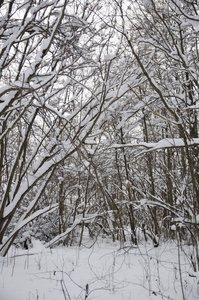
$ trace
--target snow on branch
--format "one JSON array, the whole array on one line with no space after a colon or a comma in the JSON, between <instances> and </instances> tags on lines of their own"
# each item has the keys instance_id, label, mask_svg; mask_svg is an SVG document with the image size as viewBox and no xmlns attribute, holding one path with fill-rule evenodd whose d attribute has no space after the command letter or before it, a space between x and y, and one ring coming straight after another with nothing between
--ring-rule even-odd
<instances>
[{"instance_id":1,"label":"snow on branch","mask_svg":"<svg viewBox=\"0 0 199 300\"><path fill-rule=\"evenodd\" d=\"M94 214L89 215L86 217L79 217L81 216L76 217L76 218L71 227L69 227L62 233L58 235L48 243L46 247L47 247L47 248L52 246L63 239L71 232L72 232L75 227L83 222L89 222L93 220L94 219L100 215L97 213Z\"/></svg>"},{"instance_id":2,"label":"snow on branch","mask_svg":"<svg viewBox=\"0 0 199 300\"><path fill-rule=\"evenodd\" d=\"M57 209L58 207L58 203L51 205L42 209L40 209L35 212L26 218L16 225L15 229L12 232L4 244L1 246L0 251L0 255L3 256L4 256L7 251L7 250L10 246L10 243L13 238L17 232L21 229L26 225L38 217L45 214L50 213Z\"/></svg>"},{"instance_id":3,"label":"snow on branch","mask_svg":"<svg viewBox=\"0 0 199 300\"><path fill-rule=\"evenodd\" d=\"M125 144L114 144L108 149L113 148L125 148L123 147L138 148L136 147L146 148L146 150L141 151L137 156L138 156L146 152L154 151L172 148L178 148L185 147L186 145L183 139L181 138L165 138L167 139L163 139L156 143L150 143L142 142L138 144L130 144L132 143ZM194 138L190 140L186 140L187 146L193 146L199 145L199 138Z\"/></svg>"}]
</instances>

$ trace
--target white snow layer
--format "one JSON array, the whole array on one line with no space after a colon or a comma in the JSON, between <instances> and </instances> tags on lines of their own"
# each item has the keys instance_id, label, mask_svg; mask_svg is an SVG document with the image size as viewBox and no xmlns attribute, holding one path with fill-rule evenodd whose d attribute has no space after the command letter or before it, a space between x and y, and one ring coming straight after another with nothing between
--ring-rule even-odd
<instances>
[{"instance_id":1,"label":"white snow layer","mask_svg":"<svg viewBox=\"0 0 199 300\"><path fill-rule=\"evenodd\" d=\"M169 299L182 300L182 285L185 298L189 300L198 299L199 295L197 292L197 277L191 271L189 264L181 250L178 251L176 244L168 243L156 248L149 244L143 245L138 248L129 247L126 245L120 249L120 243L111 243L106 239L101 239L96 244L89 248L89 241L84 241L86 247L59 247L49 250L40 242L35 240L33 249L27 250L23 250L19 248L12 248L6 258L0 257L0 300L41 300L88 299L126 300ZM180 252L180 266L178 257Z\"/></svg>"}]
</instances>

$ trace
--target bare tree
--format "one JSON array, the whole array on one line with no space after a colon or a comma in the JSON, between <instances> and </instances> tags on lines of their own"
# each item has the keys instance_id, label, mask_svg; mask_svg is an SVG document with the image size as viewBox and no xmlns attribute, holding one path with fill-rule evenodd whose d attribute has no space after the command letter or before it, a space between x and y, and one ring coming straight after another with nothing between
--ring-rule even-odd
<instances>
[{"instance_id":1,"label":"bare tree","mask_svg":"<svg viewBox=\"0 0 199 300\"><path fill-rule=\"evenodd\" d=\"M20 229L39 215L52 211L58 207L56 201L38 210L37 206L57 167L64 164L66 160L74 155L90 135L101 115L111 103L113 97L106 99L107 91L102 81L97 79L103 67L100 62L99 46L100 30L97 25L98 20L94 18L94 12L100 8L97 0L91 4L58 0L54 2L36 1L24 1L19 4L12 1L1 3L0 64L1 76L1 85L0 94L1 108L0 112L1 132L0 142L1 186L0 233L1 254L5 255ZM59 188L59 209L61 218L63 207L63 187L60 181ZM10 232L8 239L3 238ZM13 229L14 223L17 224Z\"/></svg>"}]
</instances>

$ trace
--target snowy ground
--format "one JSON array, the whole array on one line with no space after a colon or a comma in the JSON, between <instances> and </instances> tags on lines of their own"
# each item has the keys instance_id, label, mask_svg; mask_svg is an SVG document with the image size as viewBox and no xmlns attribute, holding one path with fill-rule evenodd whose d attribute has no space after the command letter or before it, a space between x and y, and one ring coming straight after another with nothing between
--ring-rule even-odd
<instances>
[{"instance_id":1,"label":"snowy ground","mask_svg":"<svg viewBox=\"0 0 199 300\"><path fill-rule=\"evenodd\" d=\"M46 249L42 243L38 241L34 241L34 247L28 251L20 249L12 248L6 258L0 258L0 300L54 300L95 299L122 300L173 299L177 300L188 299L190 300L199 299L196 278L190 276L191 272L189 265L184 256L180 251L180 265L178 249L175 244L168 243L156 248L149 245L131 249L127 246L120 250L120 245L111 243L106 240L100 239L92 248L80 247L56 247L54 250ZM88 289L88 298L86 295Z\"/></svg>"}]
</instances>

